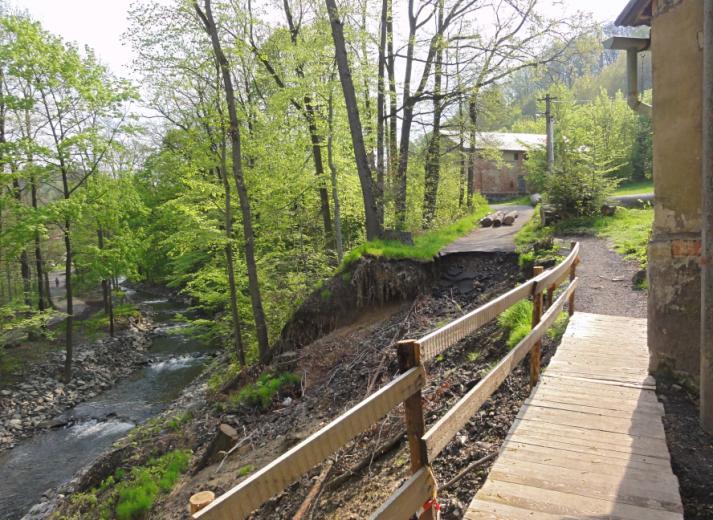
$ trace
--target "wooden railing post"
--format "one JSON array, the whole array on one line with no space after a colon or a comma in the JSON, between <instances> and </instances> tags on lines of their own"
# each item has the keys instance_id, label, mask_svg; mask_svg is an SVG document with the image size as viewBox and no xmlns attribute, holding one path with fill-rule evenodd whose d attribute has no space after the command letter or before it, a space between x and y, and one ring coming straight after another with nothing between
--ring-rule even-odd
<instances>
[{"instance_id":1,"label":"wooden railing post","mask_svg":"<svg viewBox=\"0 0 713 520\"><path fill-rule=\"evenodd\" d=\"M541 342L539 339L534 345L530 353L530 385L532 389L536 385L539 378L541 359ZM535 292L533 295L533 304L532 327L533 328L539 323L542 315L543 307L543 292L537 290L537 286L535 286ZM535 266L533 272L535 277L541 274L544 270L542 266Z\"/></svg>"},{"instance_id":2,"label":"wooden railing post","mask_svg":"<svg viewBox=\"0 0 713 520\"><path fill-rule=\"evenodd\" d=\"M423 413L422 393L420 389L404 401L405 423L410 454L412 475L428 464L428 458L426 445L422 440L425 430L425 421ZM399 370L403 373L421 364L420 344L414 340L403 340L398 343L397 348ZM435 508L431 507L420 515L420 520L435 520L436 516Z\"/></svg>"},{"instance_id":3,"label":"wooden railing post","mask_svg":"<svg viewBox=\"0 0 713 520\"><path fill-rule=\"evenodd\" d=\"M575 310L575 291L572 291L568 301L568 310L569 316L572 316ZM569 275L570 284L576 277L576 267L579 260L578 258L575 258L571 265L570 270L570 277ZM577 242L571 241L571 248L574 248Z\"/></svg>"}]
</instances>

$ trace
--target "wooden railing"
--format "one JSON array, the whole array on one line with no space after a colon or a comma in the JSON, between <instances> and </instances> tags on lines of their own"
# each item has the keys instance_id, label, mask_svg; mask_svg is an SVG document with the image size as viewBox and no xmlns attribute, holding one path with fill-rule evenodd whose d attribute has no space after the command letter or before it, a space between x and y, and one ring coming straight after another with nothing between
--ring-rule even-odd
<instances>
[{"instance_id":1,"label":"wooden railing","mask_svg":"<svg viewBox=\"0 0 713 520\"><path fill-rule=\"evenodd\" d=\"M280 492L357 436L367 430L400 404L404 402L406 431L410 451L412 475L371 517L375 520L407 519L416 513L423 519L434 518L434 509L428 506L437 495L437 485L429 464L497 389L523 359L530 352L530 384L534 387L540 374L540 343L547 330L554 322L567 301L570 315L574 312L574 295L577 284L576 266L579 261L579 244L573 243L567 258L555 267L546 271L536 267L533 278L475 310L419 339L402 341L398 345L400 375L382 388L285 453L266 466L250 476L195 514L192 518L204 520L231 520L245 518L272 496ZM475 331L515 304L532 296L533 301L533 327L529 334L514 347L491 371L426 432L422 407L421 390L427 381L424 363ZM567 279L570 283L555 301L553 291Z\"/></svg>"}]
</instances>

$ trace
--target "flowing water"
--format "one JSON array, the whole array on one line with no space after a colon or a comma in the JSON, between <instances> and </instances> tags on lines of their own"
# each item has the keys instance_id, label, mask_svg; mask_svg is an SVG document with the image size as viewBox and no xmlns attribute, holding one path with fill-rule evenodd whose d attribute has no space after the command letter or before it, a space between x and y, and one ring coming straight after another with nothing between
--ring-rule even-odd
<instances>
[{"instance_id":1,"label":"flowing water","mask_svg":"<svg viewBox=\"0 0 713 520\"><path fill-rule=\"evenodd\" d=\"M209 347L187 335L182 335L180 329L184 326L173 318L179 310L165 300L138 300L141 305L157 312L158 334L153 339L149 354L153 361L105 392L65 412L62 417L68 420L68 426L40 433L18 443L15 448L0 453L0 519L18 519L33 505L39 502L44 492L70 480L77 471L89 463L135 426L162 411L203 369L208 359Z\"/></svg>"}]
</instances>

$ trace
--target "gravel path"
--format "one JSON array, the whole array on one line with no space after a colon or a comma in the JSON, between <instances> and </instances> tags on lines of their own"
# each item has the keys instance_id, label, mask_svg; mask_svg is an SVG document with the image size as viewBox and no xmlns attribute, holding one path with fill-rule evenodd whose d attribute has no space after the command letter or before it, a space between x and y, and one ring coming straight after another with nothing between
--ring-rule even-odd
<instances>
[{"instance_id":1,"label":"gravel path","mask_svg":"<svg viewBox=\"0 0 713 520\"><path fill-rule=\"evenodd\" d=\"M567 243L572 240L580 241L581 247L581 262L577 268L577 275L580 279L580 285L577 289L576 294L575 308L580 311L600 314L625 316L643 318L647 317L647 296L646 291L633 289L632 277L640 270L638 262L625 260L622 256L610 250L605 240L584 236L562 237Z\"/></svg>"}]
</instances>

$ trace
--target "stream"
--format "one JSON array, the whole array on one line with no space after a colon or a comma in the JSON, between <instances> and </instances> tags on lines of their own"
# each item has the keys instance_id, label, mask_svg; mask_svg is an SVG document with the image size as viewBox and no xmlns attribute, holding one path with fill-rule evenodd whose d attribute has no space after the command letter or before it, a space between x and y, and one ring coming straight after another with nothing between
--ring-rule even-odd
<instances>
[{"instance_id":1,"label":"stream","mask_svg":"<svg viewBox=\"0 0 713 520\"><path fill-rule=\"evenodd\" d=\"M66 411L61 417L68 420L67 426L42 432L20 442L12 449L0 453L0 519L14 520L20 518L35 504L39 502L45 492L70 480L76 472L89 463L135 426L164 410L202 370L209 359L210 347L194 338L180 333L183 324L175 320L175 313L184 310L165 300L134 294L132 299L141 306L154 312L154 320L158 327L148 354L153 361L101 394Z\"/></svg>"}]
</instances>

